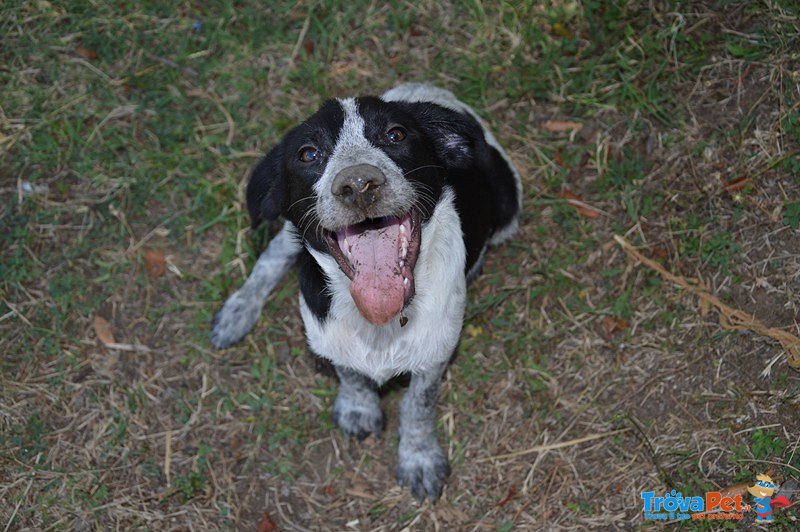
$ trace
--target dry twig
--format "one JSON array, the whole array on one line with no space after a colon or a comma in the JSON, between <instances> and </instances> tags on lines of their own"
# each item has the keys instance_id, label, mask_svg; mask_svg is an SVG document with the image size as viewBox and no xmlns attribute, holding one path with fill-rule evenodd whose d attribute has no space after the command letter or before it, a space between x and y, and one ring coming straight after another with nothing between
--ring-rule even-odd
<instances>
[{"instance_id":1,"label":"dry twig","mask_svg":"<svg viewBox=\"0 0 800 532\"><path fill-rule=\"evenodd\" d=\"M682 277L670 273L659 263L644 256L622 237L614 234L615 241L622 247L625 252L658 273L666 279L691 292L699 297L702 303L709 304L716 308L720 316L720 323L724 328L738 330L749 330L757 334L768 337L780 343L786 353L788 365L796 369L800 369L800 338L786 331L768 327L762 323L756 318L738 309L731 307L709 293L702 287Z\"/></svg>"},{"instance_id":2,"label":"dry twig","mask_svg":"<svg viewBox=\"0 0 800 532\"><path fill-rule=\"evenodd\" d=\"M583 437L561 442L550 444L537 446L527 449L504 454L496 455L489 457L476 460L476 464L492 460L497 460L515 458L525 455L553 450L571 446L586 442L609 437L629 431L629 427L605 433L592 434Z\"/></svg>"}]
</instances>

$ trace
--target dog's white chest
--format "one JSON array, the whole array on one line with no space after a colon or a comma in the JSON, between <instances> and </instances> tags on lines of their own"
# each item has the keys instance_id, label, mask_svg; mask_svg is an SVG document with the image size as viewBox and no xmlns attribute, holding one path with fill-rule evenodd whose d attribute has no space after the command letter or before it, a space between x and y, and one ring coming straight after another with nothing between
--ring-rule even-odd
<instances>
[{"instance_id":1,"label":"dog's white chest","mask_svg":"<svg viewBox=\"0 0 800 532\"><path fill-rule=\"evenodd\" d=\"M463 320L466 292L466 282L464 273L465 249L459 219L454 207L452 190L445 190L429 222L423 227L420 254L415 270L416 296L403 312L409 322L402 328L398 318L382 326L376 326L368 322L359 312L349 292L349 279L341 272L333 257L309 249L329 279L332 299L327 319L322 322L311 312L301 294L300 306L310 346L319 355L329 359L335 364L352 368L372 378L380 384L397 374L405 372L421 372L449 358L458 340Z\"/></svg>"}]
</instances>

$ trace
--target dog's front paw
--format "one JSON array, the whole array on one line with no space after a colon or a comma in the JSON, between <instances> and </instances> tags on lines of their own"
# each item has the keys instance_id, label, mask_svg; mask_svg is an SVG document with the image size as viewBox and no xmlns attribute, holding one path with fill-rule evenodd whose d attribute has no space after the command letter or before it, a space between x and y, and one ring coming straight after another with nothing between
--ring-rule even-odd
<instances>
[{"instance_id":1,"label":"dog's front paw","mask_svg":"<svg viewBox=\"0 0 800 532\"><path fill-rule=\"evenodd\" d=\"M333 411L333 419L337 426L348 436L353 436L361 440L372 434L380 436L385 426L385 417L380 408L377 394L371 395L362 394L358 396L340 392L335 401Z\"/></svg>"},{"instance_id":2,"label":"dog's front paw","mask_svg":"<svg viewBox=\"0 0 800 532\"><path fill-rule=\"evenodd\" d=\"M401 437L398 460L397 477L400 484L409 488L413 497L421 503L426 497L431 501L435 501L440 497L444 483L450 472L448 461L434 436L427 439L413 444L404 443Z\"/></svg>"},{"instance_id":3,"label":"dog's front paw","mask_svg":"<svg viewBox=\"0 0 800 532\"><path fill-rule=\"evenodd\" d=\"M211 342L213 346L219 349L225 348L241 340L250 330L258 319L262 309L263 301L240 290L230 296L221 309L214 318L212 322Z\"/></svg>"}]
</instances>

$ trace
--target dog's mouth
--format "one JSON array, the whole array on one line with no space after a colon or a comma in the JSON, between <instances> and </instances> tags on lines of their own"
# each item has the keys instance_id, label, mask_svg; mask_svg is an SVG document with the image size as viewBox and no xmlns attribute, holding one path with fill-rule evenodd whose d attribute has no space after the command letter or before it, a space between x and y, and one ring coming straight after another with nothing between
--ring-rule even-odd
<instances>
[{"instance_id":1,"label":"dog's mouth","mask_svg":"<svg viewBox=\"0 0 800 532\"><path fill-rule=\"evenodd\" d=\"M350 292L359 311L367 320L376 325L382 325L389 322L409 303L415 292L414 271L420 248L421 236L420 218L417 208L413 208L403 216L392 216L369 219L335 232L325 230L327 246L340 268L351 281Z\"/></svg>"}]
</instances>

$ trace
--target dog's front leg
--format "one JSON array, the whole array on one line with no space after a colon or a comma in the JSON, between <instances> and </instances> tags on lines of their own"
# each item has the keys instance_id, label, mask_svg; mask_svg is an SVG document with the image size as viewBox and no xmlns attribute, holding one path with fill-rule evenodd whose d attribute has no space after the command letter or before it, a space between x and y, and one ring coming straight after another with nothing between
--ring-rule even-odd
<instances>
[{"instance_id":1,"label":"dog's front leg","mask_svg":"<svg viewBox=\"0 0 800 532\"><path fill-rule=\"evenodd\" d=\"M223 307L214 318L212 325L211 343L218 349L225 348L241 340L254 325L260 314L266 299L278 283L285 275L296 260L302 248L296 236L295 228L288 220L282 229L270 242L268 246L258 259L250 275L242 287L227 299Z\"/></svg>"},{"instance_id":2,"label":"dog's front leg","mask_svg":"<svg viewBox=\"0 0 800 532\"><path fill-rule=\"evenodd\" d=\"M333 411L334 421L346 435L363 439L372 433L379 437L385 426L385 416L381 410L379 402L378 387L374 381L352 369L341 366L335 366L340 380L340 389L334 404Z\"/></svg>"},{"instance_id":3,"label":"dog's front leg","mask_svg":"<svg viewBox=\"0 0 800 532\"><path fill-rule=\"evenodd\" d=\"M413 375L409 388L402 400L400 418L400 439L398 457L397 477L401 485L408 486L415 499L422 501L426 497L433 501L437 500L441 494L444 482L449 473L448 461L436 438L436 406L441 378L447 364L445 362L426 372Z\"/></svg>"}]
</instances>

